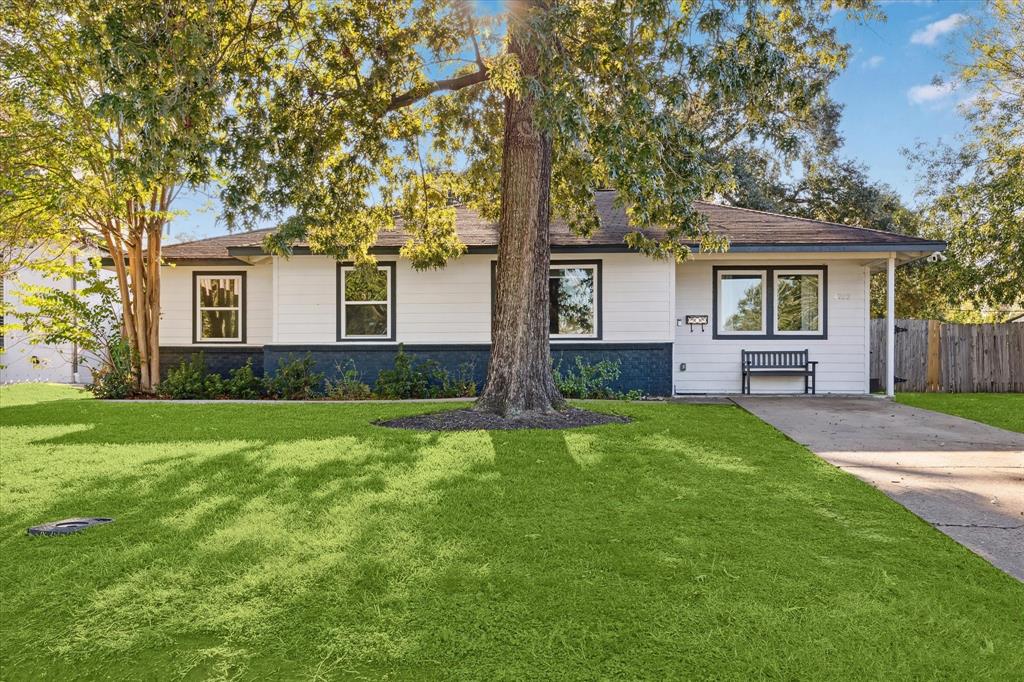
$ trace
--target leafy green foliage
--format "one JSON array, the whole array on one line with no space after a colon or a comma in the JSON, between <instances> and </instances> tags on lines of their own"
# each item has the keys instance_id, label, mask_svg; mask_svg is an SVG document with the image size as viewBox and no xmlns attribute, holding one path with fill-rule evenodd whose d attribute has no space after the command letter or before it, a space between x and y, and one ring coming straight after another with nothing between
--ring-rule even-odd
<instances>
[{"instance_id":1,"label":"leafy green foliage","mask_svg":"<svg viewBox=\"0 0 1024 682\"><path fill-rule=\"evenodd\" d=\"M169 369L166 378L162 380L158 386L158 394L163 397L176 400L218 399L223 398L245 400L255 400L263 397L265 390L264 380L254 373L251 357L243 366L231 370L227 379L216 373L212 373L207 370L204 353L198 352L181 361L178 366Z\"/></svg>"},{"instance_id":2,"label":"leafy green foliage","mask_svg":"<svg viewBox=\"0 0 1024 682\"><path fill-rule=\"evenodd\" d=\"M324 381L324 374L314 372L315 361L308 351L304 356L296 357L290 355L286 358L281 358L276 369L272 375L266 378L266 389L269 396L276 399L293 400L299 400L312 399L320 396Z\"/></svg>"},{"instance_id":3,"label":"leafy green foliage","mask_svg":"<svg viewBox=\"0 0 1024 682\"><path fill-rule=\"evenodd\" d=\"M620 398L620 394L608 385L619 378L621 373L621 361L602 360L595 363L589 363L580 356L576 356L574 360L574 366L563 374L560 363L553 368L554 380L561 394L567 398L592 399Z\"/></svg>"},{"instance_id":4,"label":"leafy green foliage","mask_svg":"<svg viewBox=\"0 0 1024 682\"><path fill-rule=\"evenodd\" d=\"M98 398L113 399L121 399L129 397L135 393L136 384L133 372L136 365L132 356L134 351L128 343L119 337L114 337L107 342L106 349L108 362L93 371L92 382L88 387L89 391Z\"/></svg>"},{"instance_id":5,"label":"leafy green foliage","mask_svg":"<svg viewBox=\"0 0 1024 682\"><path fill-rule=\"evenodd\" d=\"M119 272L119 288L126 340L134 347L138 388L148 391L159 379L158 311L159 261L164 226L173 218L172 201L181 187L197 187L215 179L211 158L234 73L244 64L251 66L258 35L276 32L277 21L287 13L285 4L275 2L162 0L42 0L3 3L0 36L0 104L4 132L0 139L0 250L23 257L30 240L51 251L86 240L108 250Z\"/></svg>"},{"instance_id":6,"label":"leafy green foliage","mask_svg":"<svg viewBox=\"0 0 1024 682\"><path fill-rule=\"evenodd\" d=\"M471 397L476 395L476 384L472 377L472 364L461 364L458 374L453 376L437 362L433 360L416 361L416 355L405 353L404 346L400 344L392 369L380 370L374 389L375 395L385 399L413 399L436 398Z\"/></svg>"},{"instance_id":7,"label":"leafy green foliage","mask_svg":"<svg viewBox=\"0 0 1024 682\"><path fill-rule=\"evenodd\" d=\"M121 335L122 326L119 295L110 280L104 276L98 258L77 260L68 256L59 267L52 268L44 262L44 273L74 281L74 288L47 283L33 285L20 280L12 295L22 304L16 310L11 307L5 310L5 330L17 330L24 332L30 344L52 345L73 344L77 346L81 354L81 362L94 373L110 373L111 381L118 382L113 377L120 376L119 362L136 359L120 352L120 344L128 342ZM134 370L127 375L131 382L135 380Z\"/></svg>"},{"instance_id":8,"label":"leafy green foliage","mask_svg":"<svg viewBox=\"0 0 1024 682\"><path fill-rule=\"evenodd\" d=\"M249 358L243 366L230 370L229 377L224 384L224 392L227 397L244 400L255 400L264 396L265 386L263 379L254 373L252 358Z\"/></svg>"},{"instance_id":9,"label":"leafy green foliage","mask_svg":"<svg viewBox=\"0 0 1024 682\"><path fill-rule=\"evenodd\" d=\"M223 391L222 380L218 375L207 373L204 354L200 352L193 354L189 357L182 360L179 365L168 370L166 378L161 381L157 388L159 394L164 397L183 400L198 399L207 399L219 397Z\"/></svg>"},{"instance_id":10,"label":"leafy green foliage","mask_svg":"<svg viewBox=\"0 0 1024 682\"><path fill-rule=\"evenodd\" d=\"M973 92L960 106L969 128L955 146L922 143L908 156L922 168L920 190L925 202L925 216L932 235L949 240L948 261L943 266L942 290L953 300L966 300L980 307L1024 308L1024 3L1019 0L994 0L987 5L991 15L974 20L970 44L970 57L966 64L957 64L956 82Z\"/></svg>"},{"instance_id":11,"label":"leafy green foliage","mask_svg":"<svg viewBox=\"0 0 1024 682\"><path fill-rule=\"evenodd\" d=\"M339 377L335 380L327 380L326 385L326 397L337 400L365 400L374 397L370 386L363 382L360 373L353 360L349 359L345 366L336 365L336 371Z\"/></svg>"},{"instance_id":12,"label":"leafy green foliage","mask_svg":"<svg viewBox=\"0 0 1024 682\"><path fill-rule=\"evenodd\" d=\"M593 192L612 186L637 227L664 226L668 237L658 239L638 229L627 243L649 255L686 258L685 238L702 240L707 247L723 247L693 208L693 200L713 195L728 184L728 168L719 154L740 137L791 155L805 144L818 144L839 110L828 100L827 87L846 62L847 52L828 23L831 10L845 10L857 17L874 16L868 0L749 3L733 0L693 3L658 0L630 3L602 3L580 0L551 3L515 3L508 13L484 14L468 3L445 0L398 0L386 3L342 0L307 4L264 48L255 68L241 78L219 160L231 177L223 197L230 223L251 226L289 213L289 217L265 245L275 253L289 253L293 243L304 239L313 251L364 264L374 261L369 251L379 231L394 228L398 219L413 237L401 250L418 267L437 267L465 250L454 230L453 200L462 200L493 219L499 206L504 98L527 92L536 100L540 125L553 142L552 206L579 235L600 229ZM539 51L541 65L535 76L527 76L505 40L511 27Z\"/></svg>"}]
</instances>

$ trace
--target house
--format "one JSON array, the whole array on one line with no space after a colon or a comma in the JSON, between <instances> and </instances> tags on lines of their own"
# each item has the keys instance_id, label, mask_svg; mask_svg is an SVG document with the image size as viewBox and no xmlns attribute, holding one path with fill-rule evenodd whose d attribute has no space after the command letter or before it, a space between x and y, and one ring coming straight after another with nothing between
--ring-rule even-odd
<instances>
[{"instance_id":1,"label":"house","mask_svg":"<svg viewBox=\"0 0 1024 682\"><path fill-rule=\"evenodd\" d=\"M22 267L0 280L0 322L0 383L40 382L61 383L89 383L92 379L91 366L96 364L95 358L72 343L47 344L41 342L25 331L17 328L19 314L27 308L19 295L25 287L44 286L65 291L73 291L79 285L73 277L55 277L32 267ZM82 255L66 254L60 257L69 263ZM5 323L15 328L5 328ZM95 301L95 296L86 299Z\"/></svg>"},{"instance_id":2,"label":"house","mask_svg":"<svg viewBox=\"0 0 1024 682\"><path fill-rule=\"evenodd\" d=\"M551 239L551 344L554 361L568 367L577 355L589 362L618 359L621 369L618 389L638 389L652 395L740 392L742 350L805 350L817 366L817 392L855 394L869 391L869 277L877 271L890 269L944 249L945 243L874 230L699 202L713 230L730 239L728 253L696 253L683 264L649 258L628 249L622 239L632 229L611 191L596 194L604 228L589 240L572 234L563 222L553 221ZM351 361L371 383L381 368L390 367L399 343L422 359L431 358L450 368L469 363L479 383L485 379L491 329L492 273L496 258L497 228L466 207L458 207L456 229L469 251L440 270L417 271L397 254L408 236L400 229L381 233L374 250L379 262L379 280L358 287L349 277L350 267L298 245L291 259L268 255L260 246L267 229L166 246L162 273L160 342L162 371L201 349L210 368L223 372L252 358L257 369L271 369L290 354L312 353L319 370L331 374ZM803 392L802 376L763 376L752 381L753 392Z\"/></svg>"}]
</instances>

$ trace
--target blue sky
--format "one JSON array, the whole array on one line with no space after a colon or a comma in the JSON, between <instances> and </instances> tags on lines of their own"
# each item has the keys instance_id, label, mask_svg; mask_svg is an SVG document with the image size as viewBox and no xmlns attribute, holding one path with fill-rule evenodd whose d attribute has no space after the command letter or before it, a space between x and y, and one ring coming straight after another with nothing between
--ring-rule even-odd
<instances>
[{"instance_id":1,"label":"blue sky","mask_svg":"<svg viewBox=\"0 0 1024 682\"><path fill-rule=\"evenodd\" d=\"M932 142L942 139L949 140L962 130L963 123L955 105L967 95L947 87L938 87L932 84L933 77L949 73L946 57L963 55L964 21L968 15L978 15L983 9L980 0L969 2L950 0L906 0L881 4L889 19L884 22L857 23L848 21L842 13L833 16L841 39L851 45L851 58L847 69L832 86L833 98L844 105L841 129L845 142L841 155L865 162L872 178L891 184L908 202L913 202L916 177L899 150L920 140ZM215 196L211 193L180 194L174 208L189 213L174 220L171 227L173 241L221 234L227 230L218 220L219 211Z\"/></svg>"}]
</instances>

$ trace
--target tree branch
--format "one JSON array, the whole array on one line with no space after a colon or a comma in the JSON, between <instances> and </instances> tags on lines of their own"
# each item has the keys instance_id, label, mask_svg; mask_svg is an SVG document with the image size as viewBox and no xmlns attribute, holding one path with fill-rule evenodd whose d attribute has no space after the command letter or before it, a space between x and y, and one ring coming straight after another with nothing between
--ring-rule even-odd
<instances>
[{"instance_id":1,"label":"tree branch","mask_svg":"<svg viewBox=\"0 0 1024 682\"><path fill-rule=\"evenodd\" d=\"M393 96L387 107L387 111L394 111L411 105L436 92L447 90L456 91L489 80L489 70L483 67L476 72L453 78L440 80L431 82L421 87L416 88L399 95Z\"/></svg>"}]
</instances>

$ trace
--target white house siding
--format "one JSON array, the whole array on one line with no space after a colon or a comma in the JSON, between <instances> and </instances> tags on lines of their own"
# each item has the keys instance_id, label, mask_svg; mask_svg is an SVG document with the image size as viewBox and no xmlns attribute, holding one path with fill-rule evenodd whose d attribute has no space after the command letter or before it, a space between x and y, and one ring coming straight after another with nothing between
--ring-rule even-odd
<instances>
[{"instance_id":1,"label":"white house siding","mask_svg":"<svg viewBox=\"0 0 1024 682\"><path fill-rule=\"evenodd\" d=\"M869 348L866 332L869 316L869 297L867 267L863 261L816 259L812 261L779 258L767 254L756 260L695 260L676 266L676 319L685 320L686 314L708 314L710 323L712 312L712 268L716 265L760 265L769 266L826 265L828 269L828 339L713 339L711 323L701 332L698 326L692 333L687 325L677 326L674 350L674 388L677 393L737 393L741 391L740 362L741 350L809 350L810 360L817 360L818 393L867 393L869 384L867 359ZM803 377L765 377L753 377L751 387L753 393L803 392ZM679 369L681 363L687 363L685 372Z\"/></svg>"},{"instance_id":2,"label":"white house siding","mask_svg":"<svg viewBox=\"0 0 1024 682\"><path fill-rule=\"evenodd\" d=\"M161 273L161 309L160 346L179 346L192 345L193 333L193 272L244 272L246 276L246 304L245 309L246 345L263 345L272 341L273 312L272 307L272 266L268 258L259 264L250 266L241 263L204 266L185 266L177 265L163 267ZM215 346L222 346L226 344L209 344Z\"/></svg>"},{"instance_id":3,"label":"white house siding","mask_svg":"<svg viewBox=\"0 0 1024 682\"><path fill-rule=\"evenodd\" d=\"M453 260L443 269L417 271L406 261L381 255L380 262L397 261L395 291L396 319L396 342L412 344L487 344L490 340L492 255L472 254ZM553 254L552 261L600 260L602 264L603 342L671 342L673 337L672 321L672 263L655 261L636 254ZM278 260L276 286L278 319L276 344L333 344L337 337L337 285L336 262L328 256L297 256ZM249 301L250 315L266 304L254 298L254 289L250 288ZM250 344L256 342L250 326Z\"/></svg>"},{"instance_id":4,"label":"white house siding","mask_svg":"<svg viewBox=\"0 0 1024 682\"><path fill-rule=\"evenodd\" d=\"M4 351L0 355L0 383L37 382L72 383L88 383L92 381L91 368L98 361L88 353L79 351L77 368L74 363L75 351L73 343L51 344L31 343L29 335L17 330L11 330L4 333L3 344ZM25 309L18 295L22 285L43 285L68 292L75 286L70 278L51 279L30 268L22 268L5 280L0 291L0 298L9 305L13 313L5 322L13 324L17 323L18 312Z\"/></svg>"}]
</instances>

